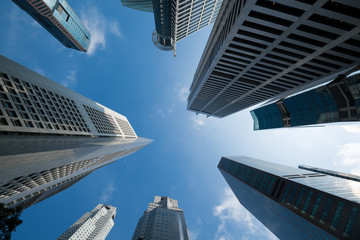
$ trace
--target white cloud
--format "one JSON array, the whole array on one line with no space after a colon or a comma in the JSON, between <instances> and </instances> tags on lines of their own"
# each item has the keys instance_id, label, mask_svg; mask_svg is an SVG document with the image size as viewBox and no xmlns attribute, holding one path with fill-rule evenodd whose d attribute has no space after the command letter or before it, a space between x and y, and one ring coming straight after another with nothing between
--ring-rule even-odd
<instances>
[{"instance_id":1,"label":"white cloud","mask_svg":"<svg viewBox=\"0 0 360 240\"><path fill-rule=\"evenodd\" d=\"M338 150L337 158L335 162L335 165L343 165L350 168L351 173L353 174L360 175L360 143L349 143L340 147L339 152Z\"/></svg>"},{"instance_id":2,"label":"white cloud","mask_svg":"<svg viewBox=\"0 0 360 240\"><path fill-rule=\"evenodd\" d=\"M122 35L120 31L118 22L114 21L112 21L109 25L109 31L113 34L119 37L122 37Z\"/></svg>"},{"instance_id":3,"label":"white cloud","mask_svg":"<svg viewBox=\"0 0 360 240\"><path fill-rule=\"evenodd\" d=\"M86 13L83 11L81 11L81 19L85 26L87 27L91 34L91 43L87 52L89 55L93 55L98 49L102 49L102 50L106 48L106 38L109 33L121 38L122 35L119 29L118 22L111 20L107 20L103 14L99 12L96 7L89 7L86 9Z\"/></svg>"},{"instance_id":4,"label":"white cloud","mask_svg":"<svg viewBox=\"0 0 360 240\"><path fill-rule=\"evenodd\" d=\"M203 126L205 125L206 116L204 115L202 115L198 114L200 115L195 115L191 116L191 119L193 123L194 128L198 130Z\"/></svg>"},{"instance_id":5,"label":"white cloud","mask_svg":"<svg viewBox=\"0 0 360 240\"><path fill-rule=\"evenodd\" d=\"M74 70L70 70L72 71L68 71L67 75L66 75L64 80L60 83L64 86L69 88L73 88L76 87L77 83L76 75L76 71Z\"/></svg>"},{"instance_id":6,"label":"white cloud","mask_svg":"<svg viewBox=\"0 0 360 240\"><path fill-rule=\"evenodd\" d=\"M249 239L249 237L253 239L277 239L273 234L260 223L241 205L236 197L233 193L230 188L225 188L224 193L224 197L220 204L215 206L213 209L214 216L218 217L220 222L219 223L215 239L224 240L232 240L239 239L239 235L234 233L238 229L247 229L247 231L241 231L241 239ZM261 237L257 235L261 233Z\"/></svg>"},{"instance_id":7,"label":"white cloud","mask_svg":"<svg viewBox=\"0 0 360 240\"><path fill-rule=\"evenodd\" d=\"M354 125L343 125L342 127L345 131L353 133L360 133L360 124L356 124Z\"/></svg>"},{"instance_id":8,"label":"white cloud","mask_svg":"<svg viewBox=\"0 0 360 240\"><path fill-rule=\"evenodd\" d=\"M199 235L199 231L197 230L191 230L193 231L189 231L190 237L191 240L197 240Z\"/></svg>"},{"instance_id":9,"label":"white cloud","mask_svg":"<svg viewBox=\"0 0 360 240\"><path fill-rule=\"evenodd\" d=\"M101 196L100 198L100 202L105 204L111 199L113 194L115 190L115 187L113 183L110 183L103 191Z\"/></svg>"},{"instance_id":10,"label":"white cloud","mask_svg":"<svg viewBox=\"0 0 360 240\"><path fill-rule=\"evenodd\" d=\"M178 94L180 101L181 102L185 102L187 101L187 97L189 93L188 88L184 87L180 87L178 90Z\"/></svg>"},{"instance_id":11,"label":"white cloud","mask_svg":"<svg viewBox=\"0 0 360 240\"><path fill-rule=\"evenodd\" d=\"M163 118L165 117L165 114L163 110L162 109L158 109L158 110L149 116L152 118L158 117Z\"/></svg>"}]
</instances>

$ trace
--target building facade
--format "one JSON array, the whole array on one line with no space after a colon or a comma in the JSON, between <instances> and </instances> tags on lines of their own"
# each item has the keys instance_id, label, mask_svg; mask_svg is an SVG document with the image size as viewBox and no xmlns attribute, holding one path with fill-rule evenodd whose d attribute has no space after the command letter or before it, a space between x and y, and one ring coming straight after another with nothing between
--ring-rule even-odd
<instances>
[{"instance_id":1,"label":"building facade","mask_svg":"<svg viewBox=\"0 0 360 240\"><path fill-rule=\"evenodd\" d=\"M81 51L86 52L89 47L91 39L91 35L90 33L70 6L66 0L39 0L41 1L33 0L13 0L20 8L26 12L40 24L60 42L66 47L75 49Z\"/></svg>"},{"instance_id":2,"label":"building facade","mask_svg":"<svg viewBox=\"0 0 360 240\"><path fill-rule=\"evenodd\" d=\"M317 85L332 80L338 75L360 63L360 34L359 17L360 11L360 2L356 1L324 0L298 1L238 0L240 1L224 1L193 79L188 100L188 110L204 114L209 116L224 117L267 100L276 100Z\"/></svg>"},{"instance_id":3,"label":"building facade","mask_svg":"<svg viewBox=\"0 0 360 240\"><path fill-rule=\"evenodd\" d=\"M360 121L360 73L346 78L338 78L326 85L292 96L277 101L253 110L250 112L254 122L254 130L297 126L319 124L339 122L343 122Z\"/></svg>"},{"instance_id":4,"label":"building facade","mask_svg":"<svg viewBox=\"0 0 360 240\"><path fill-rule=\"evenodd\" d=\"M65 231L57 240L105 240L108 234L114 225L114 221L116 214L116 208L109 205L99 204L90 212L86 213L78 220Z\"/></svg>"},{"instance_id":5,"label":"building facade","mask_svg":"<svg viewBox=\"0 0 360 240\"><path fill-rule=\"evenodd\" d=\"M236 196L241 204L253 215L280 239L360 239L360 182L329 174L324 171L320 172L304 170L250 158L246 157L223 157L218 166L220 171Z\"/></svg>"},{"instance_id":6,"label":"building facade","mask_svg":"<svg viewBox=\"0 0 360 240\"><path fill-rule=\"evenodd\" d=\"M166 240L170 239L175 240L189 240L190 238L187 228L183 211L182 209L178 208L178 204L177 200L172 199L168 197L155 196L154 202L149 204L148 208L143 215L139 220L134 233L132 240Z\"/></svg>"},{"instance_id":7,"label":"building facade","mask_svg":"<svg viewBox=\"0 0 360 240\"><path fill-rule=\"evenodd\" d=\"M155 31L153 32L152 39L155 46L162 50L173 50L176 56L176 43L186 37L215 21L222 4L223 0L202 0L198 1L192 0L187 1L173 0L122 0L123 6L147 12L153 12L155 21Z\"/></svg>"},{"instance_id":8,"label":"building facade","mask_svg":"<svg viewBox=\"0 0 360 240\"><path fill-rule=\"evenodd\" d=\"M23 66L0 55L0 195L0 202L8 206L20 205L27 207L65 189L97 169L111 163L140 149L152 141L137 136L126 117L104 106L58 84L28 69Z\"/></svg>"}]
</instances>

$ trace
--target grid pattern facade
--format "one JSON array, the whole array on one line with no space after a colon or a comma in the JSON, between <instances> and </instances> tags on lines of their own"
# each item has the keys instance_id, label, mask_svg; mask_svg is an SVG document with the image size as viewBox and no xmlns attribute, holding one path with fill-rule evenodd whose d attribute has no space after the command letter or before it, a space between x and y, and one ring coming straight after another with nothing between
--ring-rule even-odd
<instances>
[{"instance_id":1,"label":"grid pattern facade","mask_svg":"<svg viewBox=\"0 0 360 240\"><path fill-rule=\"evenodd\" d=\"M358 74L344 79L338 78L325 86L321 87L283 99L274 103L267 105L251 111L251 116L253 117L255 130L264 129L284 127L289 127L305 125L329 123L344 121L360 121L360 116L359 112L360 107L357 94L360 90L360 75Z\"/></svg>"},{"instance_id":2,"label":"grid pattern facade","mask_svg":"<svg viewBox=\"0 0 360 240\"><path fill-rule=\"evenodd\" d=\"M246 208L276 235L280 238L289 237L286 239L358 239L360 236L360 217L359 213L360 207L360 198L359 192L352 189L360 186L358 182L330 176L326 174L287 167L280 165L249 158L241 157L230 157L228 158L222 158L218 166L239 200ZM249 193L246 197L241 195L239 189L245 186ZM252 201L260 206L268 205L268 209L258 209L248 201ZM279 228L271 224L271 221L276 221L283 226Z\"/></svg>"},{"instance_id":3,"label":"grid pattern facade","mask_svg":"<svg viewBox=\"0 0 360 240\"><path fill-rule=\"evenodd\" d=\"M173 4L177 7L177 11L172 13L172 16L174 24L172 24L172 35L176 42L182 39L208 25L215 21L222 4L223 0L205 0L201 1L183 0L173 0Z\"/></svg>"},{"instance_id":4,"label":"grid pattern facade","mask_svg":"<svg viewBox=\"0 0 360 240\"><path fill-rule=\"evenodd\" d=\"M38 132L44 130L52 134L61 133L87 135L90 131L86 123L74 101L68 98L25 81L23 81L16 77L0 72L0 94L1 98L0 121L0 125L12 127L17 131L32 132Z\"/></svg>"},{"instance_id":5,"label":"grid pattern facade","mask_svg":"<svg viewBox=\"0 0 360 240\"><path fill-rule=\"evenodd\" d=\"M32 17L65 46L67 47L86 52L90 44L90 40L91 36L90 33L83 24L67 2L66 0L13 0L19 7L25 11Z\"/></svg>"},{"instance_id":6,"label":"grid pattern facade","mask_svg":"<svg viewBox=\"0 0 360 240\"><path fill-rule=\"evenodd\" d=\"M308 1L296 0L289 1L243 0L241 1L226 1L221 9L194 77L188 100L188 110L205 114L209 116L223 117L269 99L276 99L329 80L338 74L360 63L360 29L359 25L360 3L348 0L344 1L312 0Z\"/></svg>"},{"instance_id":7,"label":"grid pattern facade","mask_svg":"<svg viewBox=\"0 0 360 240\"><path fill-rule=\"evenodd\" d=\"M145 211L143 216L139 220L136 228L133 235L132 240L140 240L138 239L147 240L166 240L170 239L177 240L188 240L189 238L184 216L182 209L178 208L178 204L176 200L166 197L155 196L154 202L149 204L147 211Z\"/></svg>"},{"instance_id":8,"label":"grid pattern facade","mask_svg":"<svg viewBox=\"0 0 360 240\"><path fill-rule=\"evenodd\" d=\"M119 126L125 136L131 137L135 137L136 135L134 131L129 123L129 122L123 120L118 118L115 118L115 119Z\"/></svg>"},{"instance_id":9,"label":"grid pattern facade","mask_svg":"<svg viewBox=\"0 0 360 240\"><path fill-rule=\"evenodd\" d=\"M66 231L57 239L60 240L89 240L93 239L100 240L104 240L114 225L114 219L116 215L116 208L108 205L99 204L90 212L85 213L82 217L78 220Z\"/></svg>"},{"instance_id":10,"label":"grid pattern facade","mask_svg":"<svg viewBox=\"0 0 360 240\"><path fill-rule=\"evenodd\" d=\"M112 134L116 135L121 134L112 117L108 114L104 113L100 111L84 105L85 110L86 110L95 126L95 127L99 133L108 134Z\"/></svg>"},{"instance_id":11,"label":"grid pattern facade","mask_svg":"<svg viewBox=\"0 0 360 240\"><path fill-rule=\"evenodd\" d=\"M10 134L15 132L18 134L52 134L88 136L94 135L109 136L120 136L126 138L136 138L137 136L128 122L126 118L80 95L83 101L78 99L79 95L53 82L50 88L46 88L46 82L51 81L39 75L33 76L33 72L17 64L20 67L30 74L24 78L13 72L12 74L6 72L6 65L11 61L3 57L2 58L6 64L0 65L0 130L1 134ZM98 107L89 106L89 102ZM41 79L41 81L34 82L32 81Z\"/></svg>"}]
</instances>

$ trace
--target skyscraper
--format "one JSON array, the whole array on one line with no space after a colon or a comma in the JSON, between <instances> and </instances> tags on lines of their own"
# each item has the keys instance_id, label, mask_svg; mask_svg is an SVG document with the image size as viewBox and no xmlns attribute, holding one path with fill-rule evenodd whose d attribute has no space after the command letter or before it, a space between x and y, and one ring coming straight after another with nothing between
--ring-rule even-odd
<instances>
[{"instance_id":1,"label":"skyscraper","mask_svg":"<svg viewBox=\"0 0 360 240\"><path fill-rule=\"evenodd\" d=\"M206 26L215 21L218 13L222 4L223 0L202 0L198 1L192 0L187 1L171 0L122 0L123 6L146 12L153 12L155 21L155 30L153 33L152 39L155 46L162 50L168 51L169 50L173 50L176 56L176 43L182 39Z\"/></svg>"},{"instance_id":2,"label":"skyscraper","mask_svg":"<svg viewBox=\"0 0 360 240\"><path fill-rule=\"evenodd\" d=\"M69 5L66 0L13 0L18 6L26 12L40 24L59 41L66 47L75 49L81 51L85 52L89 49L91 35L87 29L76 14Z\"/></svg>"},{"instance_id":3,"label":"skyscraper","mask_svg":"<svg viewBox=\"0 0 360 240\"><path fill-rule=\"evenodd\" d=\"M102 204L98 204L91 212L86 213L78 220L65 231L57 240L79 239L80 240L104 240L114 225L114 221L116 214L116 208L111 206Z\"/></svg>"},{"instance_id":4,"label":"skyscraper","mask_svg":"<svg viewBox=\"0 0 360 240\"><path fill-rule=\"evenodd\" d=\"M190 238L185 221L184 215L182 209L178 208L178 204L177 200L172 199L168 197L155 196L154 202L149 204L148 208L143 215L139 220L134 233L132 240L166 240L170 239L175 240L189 240Z\"/></svg>"},{"instance_id":5,"label":"skyscraper","mask_svg":"<svg viewBox=\"0 0 360 240\"><path fill-rule=\"evenodd\" d=\"M320 0L303 1L293 0L285 1L253 0L240 0L238 1L224 1L195 74L188 99L188 110L216 117L223 117L270 99L275 100L331 80L340 74L360 63L359 35L360 31L359 17L360 11L360 1Z\"/></svg>"},{"instance_id":6,"label":"skyscraper","mask_svg":"<svg viewBox=\"0 0 360 240\"><path fill-rule=\"evenodd\" d=\"M250 112L254 122L254 130L275 128L328 123L339 122L360 121L360 73L347 78L343 77L343 78L340 77L326 85L292 96L279 100L274 103L269 104L256 109Z\"/></svg>"},{"instance_id":7,"label":"skyscraper","mask_svg":"<svg viewBox=\"0 0 360 240\"><path fill-rule=\"evenodd\" d=\"M0 202L8 206L22 205L22 207L27 207L40 201L67 188L96 169L111 163L142 148L152 141L137 136L126 117L106 107L60 85L0 55L0 195Z\"/></svg>"},{"instance_id":8,"label":"skyscraper","mask_svg":"<svg viewBox=\"0 0 360 240\"><path fill-rule=\"evenodd\" d=\"M250 158L246 157L223 157L218 166L221 173L242 205L280 239L360 239L360 182L347 179L343 176L339 177L326 171L321 172L304 170Z\"/></svg>"}]
</instances>

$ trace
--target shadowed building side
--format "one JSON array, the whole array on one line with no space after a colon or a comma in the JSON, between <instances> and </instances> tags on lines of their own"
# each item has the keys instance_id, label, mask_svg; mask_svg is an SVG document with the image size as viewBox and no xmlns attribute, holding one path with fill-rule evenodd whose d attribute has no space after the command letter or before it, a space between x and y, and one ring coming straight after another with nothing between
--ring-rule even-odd
<instances>
[{"instance_id":1,"label":"shadowed building side","mask_svg":"<svg viewBox=\"0 0 360 240\"><path fill-rule=\"evenodd\" d=\"M224 1L198 66L191 85L187 109L194 112L221 118L268 100L274 101L329 81L360 63L360 20L360 2L356 1L324 0L302 1L293 0L285 1L253 0L240 0L238 1Z\"/></svg>"}]
</instances>

